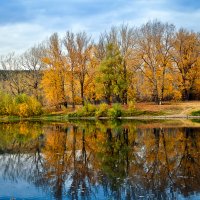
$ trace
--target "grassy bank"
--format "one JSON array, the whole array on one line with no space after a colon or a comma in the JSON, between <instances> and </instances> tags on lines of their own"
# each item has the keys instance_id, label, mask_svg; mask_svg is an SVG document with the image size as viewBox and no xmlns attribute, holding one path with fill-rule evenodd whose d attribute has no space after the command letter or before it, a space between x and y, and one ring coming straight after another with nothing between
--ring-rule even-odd
<instances>
[{"instance_id":1,"label":"grassy bank","mask_svg":"<svg viewBox=\"0 0 200 200\"><path fill-rule=\"evenodd\" d=\"M25 117L13 116L0 116L0 122L7 122L24 121L28 120L33 121L57 121L62 122L63 120L63 122L67 120L68 118L69 117L65 114L56 113L54 114L45 114L38 116Z\"/></svg>"},{"instance_id":2,"label":"grassy bank","mask_svg":"<svg viewBox=\"0 0 200 200\"><path fill-rule=\"evenodd\" d=\"M200 101L194 101L190 102L166 102L162 105L157 105L154 103L131 103L127 106L116 104L111 105L103 104L97 105L87 104L83 107L78 107L75 111L69 110L71 109L61 112L55 112L41 115L35 118L41 118L49 120L54 119L60 119L64 120L70 118L86 118L90 119L101 118L99 119L106 118L130 118L132 117L139 118L187 118L192 116L196 117L200 116Z\"/></svg>"},{"instance_id":3,"label":"grassy bank","mask_svg":"<svg viewBox=\"0 0 200 200\"><path fill-rule=\"evenodd\" d=\"M130 104L127 106L123 106L118 104L114 104L111 106L105 105L107 104L102 104L97 106L91 105L89 104L79 109L74 112L67 114L71 118L78 117L76 118L85 117L92 117L99 118L103 117L110 118L132 118L130 117L141 118L145 117L154 118L160 118L158 117L165 118L186 118L194 116L200 116L200 112L197 110L200 110L200 101L194 101L192 102L166 102L162 105L157 105L153 103L142 103Z\"/></svg>"},{"instance_id":4,"label":"grassy bank","mask_svg":"<svg viewBox=\"0 0 200 200\"><path fill-rule=\"evenodd\" d=\"M113 104L112 106L106 105L108 104L103 104L95 106L95 105L88 104L81 108L80 108L77 110L68 114L68 117L71 118L91 117L96 118L116 118L123 117L142 116L156 116L163 115L166 114L162 111L158 111L142 110L135 109L135 106L123 106L119 104Z\"/></svg>"},{"instance_id":5,"label":"grassy bank","mask_svg":"<svg viewBox=\"0 0 200 200\"><path fill-rule=\"evenodd\" d=\"M200 110L196 111L194 111L190 114L193 116L200 116Z\"/></svg>"},{"instance_id":6,"label":"grassy bank","mask_svg":"<svg viewBox=\"0 0 200 200\"><path fill-rule=\"evenodd\" d=\"M33 120L56 121L65 121L69 119L114 119L118 118L135 119L151 119L182 118L189 118L196 117L196 118L200 117L200 101L194 102L174 102L166 103L163 105L156 105L153 103L140 103L130 104L127 106L117 104L113 104L112 106L106 104L96 105L87 104L83 107L79 107L74 111L67 110L59 112L46 113L38 116L27 117L11 116L1 116L0 119L2 121L10 121L29 120Z\"/></svg>"}]
</instances>

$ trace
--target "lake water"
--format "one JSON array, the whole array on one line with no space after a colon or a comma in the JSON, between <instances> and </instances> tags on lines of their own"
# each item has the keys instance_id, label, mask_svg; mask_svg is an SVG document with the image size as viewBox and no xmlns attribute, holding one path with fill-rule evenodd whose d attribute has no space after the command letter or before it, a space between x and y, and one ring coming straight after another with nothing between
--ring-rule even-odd
<instances>
[{"instance_id":1,"label":"lake water","mask_svg":"<svg viewBox=\"0 0 200 200\"><path fill-rule=\"evenodd\" d=\"M59 200L64 199L98 199L96 200L132 199L200 199L200 123L188 121L164 122L153 121L149 122L129 121L122 122L118 121L79 121L66 123L52 122L24 122L0 123L0 200L14 199L19 200L23 199L36 200L55 199Z\"/></svg>"}]
</instances>

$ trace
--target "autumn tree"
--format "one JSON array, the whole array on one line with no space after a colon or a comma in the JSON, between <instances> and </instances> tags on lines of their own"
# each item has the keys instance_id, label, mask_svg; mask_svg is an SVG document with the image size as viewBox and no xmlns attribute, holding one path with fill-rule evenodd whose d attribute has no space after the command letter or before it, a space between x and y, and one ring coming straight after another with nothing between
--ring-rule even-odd
<instances>
[{"instance_id":1,"label":"autumn tree","mask_svg":"<svg viewBox=\"0 0 200 200\"><path fill-rule=\"evenodd\" d=\"M65 77L67 66L66 61L62 53L61 43L59 40L57 33L55 33L49 38L49 43L46 50L46 55L42 60L45 65L46 63L46 68L43 75L41 83L45 93L47 100L54 105L58 106L62 104L66 106L67 106L67 95L65 89Z\"/></svg>"},{"instance_id":2,"label":"autumn tree","mask_svg":"<svg viewBox=\"0 0 200 200\"><path fill-rule=\"evenodd\" d=\"M152 21L154 22L149 22L141 27L137 32L137 55L139 56L140 64L140 69L147 79L148 84L152 86L152 98L154 102L158 103L163 101L167 83L167 73L169 73L170 68L171 64L171 60L170 51L172 47L171 43L174 33L174 26L168 23L164 24L158 21Z\"/></svg>"},{"instance_id":3,"label":"autumn tree","mask_svg":"<svg viewBox=\"0 0 200 200\"><path fill-rule=\"evenodd\" d=\"M99 64L99 63L95 56L94 55L95 48L93 46L93 49L91 49L91 53L90 62L88 63L87 70L87 75L85 79L84 93L84 97L86 100L87 101L91 102L96 103L102 98L101 93L98 93L97 90L98 85L95 79L97 75Z\"/></svg>"},{"instance_id":4,"label":"autumn tree","mask_svg":"<svg viewBox=\"0 0 200 200\"><path fill-rule=\"evenodd\" d=\"M69 78L71 94L72 102L72 107L75 108L75 68L77 64L77 60L75 48L75 37L74 33L68 31L66 34L66 35L63 40L64 45L67 51L67 55L66 57L69 64L68 78Z\"/></svg>"},{"instance_id":5,"label":"autumn tree","mask_svg":"<svg viewBox=\"0 0 200 200\"><path fill-rule=\"evenodd\" d=\"M199 64L200 66L200 39L199 35L193 32L188 31L184 29L180 29L176 34L176 36L172 42L173 48L171 52L172 59L173 59L176 70L178 70L179 74L181 78L181 82L179 84L179 88L182 93L182 99L184 100L188 100L191 98L191 94L195 84L195 80L199 79L200 75L199 73L200 69Z\"/></svg>"},{"instance_id":6,"label":"autumn tree","mask_svg":"<svg viewBox=\"0 0 200 200\"><path fill-rule=\"evenodd\" d=\"M119 102L125 104L129 101L133 100L150 101L161 104L166 100L187 100L200 98L200 34L195 32L182 29L175 31L174 25L155 20L147 23L136 29L125 24L118 26L114 26L100 35L98 42L94 43L89 35L85 32L81 32L75 33L68 31L61 41L56 33L51 36L46 44L37 45L28 50L21 55L17 55L13 53L0 57L0 79L1 89L13 95L24 94L34 96L42 102L44 98L52 105L57 106L71 104L74 109L76 104L84 104L85 100L94 103L98 103L105 100L109 103L114 102Z\"/></svg>"},{"instance_id":7,"label":"autumn tree","mask_svg":"<svg viewBox=\"0 0 200 200\"><path fill-rule=\"evenodd\" d=\"M67 32L65 37L64 40L64 44L67 50L67 57L69 61L71 70L71 82L72 96L74 96L74 81L75 77L77 78L80 85L80 93L82 104L83 106L85 98L84 96L85 90L85 83L88 72L88 68L90 60L92 45L91 41L91 37L87 36L86 32L80 32L76 34L75 34L71 32Z\"/></svg>"},{"instance_id":8,"label":"autumn tree","mask_svg":"<svg viewBox=\"0 0 200 200\"><path fill-rule=\"evenodd\" d=\"M82 102L82 105L84 105L84 99L85 101L84 93L84 89L85 85L86 77L88 73L89 64L91 55L91 51L92 47L91 38L87 36L88 35L84 32L81 32L76 34L77 54L77 65L78 63L77 69L77 73L80 85L80 89Z\"/></svg>"}]
</instances>

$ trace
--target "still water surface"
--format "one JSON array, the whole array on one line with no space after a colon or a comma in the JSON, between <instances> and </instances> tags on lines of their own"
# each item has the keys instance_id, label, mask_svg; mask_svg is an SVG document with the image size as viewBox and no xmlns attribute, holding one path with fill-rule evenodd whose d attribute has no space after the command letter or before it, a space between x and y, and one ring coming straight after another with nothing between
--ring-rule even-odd
<instances>
[{"instance_id":1,"label":"still water surface","mask_svg":"<svg viewBox=\"0 0 200 200\"><path fill-rule=\"evenodd\" d=\"M72 123L54 123L32 122L8 123L0 123L0 199L3 200L17 199L15 200L28 199L44 200L47 199L98 199L96 200L129 199L200 199L200 124L190 125L193 123L167 123L109 122L82 122Z\"/></svg>"}]
</instances>

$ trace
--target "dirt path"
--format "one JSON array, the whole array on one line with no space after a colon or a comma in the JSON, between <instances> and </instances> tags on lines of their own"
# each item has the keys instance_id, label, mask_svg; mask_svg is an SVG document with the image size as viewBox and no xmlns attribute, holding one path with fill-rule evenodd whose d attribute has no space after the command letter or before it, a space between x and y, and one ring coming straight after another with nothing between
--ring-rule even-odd
<instances>
[{"instance_id":1,"label":"dirt path","mask_svg":"<svg viewBox=\"0 0 200 200\"><path fill-rule=\"evenodd\" d=\"M191 112L195 111L200 110L200 101L194 101L190 102L176 102L164 103L164 105L156 105L153 103L138 103L136 104L136 108L140 110L150 111L161 112L165 113L165 114L161 116L156 116L159 117L163 117L170 118L168 117L175 118L187 118L190 114L191 116Z\"/></svg>"},{"instance_id":2,"label":"dirt path","mask_svg":"<svg viewBox=\"0 0 200 200\"><path fill-rule=\"evenodd\" d=\"M192 112L198 110L200 110L200 102L196 102L192 103L188 103L187 102L186 107L182 107L185 108L177 115L182 116L186 116L186 118L189 114L190 116Z\"/></svg>"}]
</instances>

